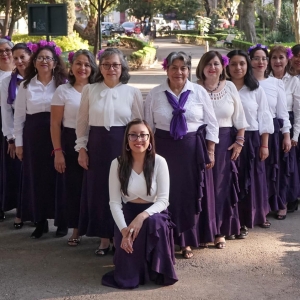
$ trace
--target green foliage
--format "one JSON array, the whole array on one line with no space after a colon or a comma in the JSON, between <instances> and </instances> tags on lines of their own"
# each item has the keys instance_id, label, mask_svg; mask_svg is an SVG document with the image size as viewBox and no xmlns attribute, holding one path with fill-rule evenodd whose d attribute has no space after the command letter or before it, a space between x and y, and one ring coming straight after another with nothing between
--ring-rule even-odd
<instances>
[{"instance_id":1,"label":"green foliage","mask_svg":"<svg viewBox=\"0 0 300 300\"><path fill-rule=\"evenodd\" d=\"M198 25L199 31L201 35L206 35L207 32L209 32L209 28L211 23L211 19L206 17L201 17L201 15L198 19L198 23L199 23Z\"/></svg>"},{"instance_id":2,"label":"green foliage","mask_svg":"<svg viewBox=\"0 0 300 300\"><path fill-rule=\"evenodd\" d=\"M177 40L179 43L192 44L201 45L205 45L205 42L208 41L210 46L216 45L217 39L216 37L208 36L202 36L186 34L177 34L176 36Z\"/></svg>"},{"instance_id":3,"label":"green foliage","mask_svg":"<svg viewBox=\"0 0 300 300\"><path fill-rule=\"evenodd\" d=\"M234 48L240 49L246 51L247 51L249 47L253 45L253 43L240 40L234 39L232 42Z\"/></svg>"},{"instance_id":4,"label":"green foliage","mask_svg":"<svg viewBox=\"0 0 300 300\"><path fill-rule=\"evenodd\" d=\"M209 37L216 37L218 41L225 40L228 34L229 33L217 33L213 34L208 34Z\"/></svg>"}]
</instances>

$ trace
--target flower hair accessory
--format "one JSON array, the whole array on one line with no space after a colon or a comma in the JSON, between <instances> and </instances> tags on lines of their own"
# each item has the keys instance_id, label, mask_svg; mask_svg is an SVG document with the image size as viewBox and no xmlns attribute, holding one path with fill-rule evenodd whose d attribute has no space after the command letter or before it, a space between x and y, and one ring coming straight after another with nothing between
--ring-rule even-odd
<instances>
[{"instance_id":1,"label":"flower hair accessory","mask_svg":"<svg viewBox=\"0 0 300 300\"><path fill-rule=\"evenodd\" d=\"M247 51L247 52L249 55L251 51L256 48L260 48L263 49L268 50L268 47L259 43L250 47L249 48Z\"/></svg>"},{"instance_id":2,"label":"flower hair accessory","mask_svg":"<svg viewBox=\"0 0 300 300\"><path fill-rule=\"evenodd\" d=\"M97 59L100 60L101 55L104 53L105 49L102 49L98 51L97 55Z\"/></svg>"},{"instance_id":3,"label":"flower hair accessory","mask_svg":"<svg viewBox=\"0 0 300 300\"><path fill-rule=\"evenodd\" d=\"M34 53L38 51L39 48L46 47L46 46L53 47L55 52L57 56L61 55L62 51L60 47L57 46L55 42L52 41L48 42L45 40L41 40L37 43L32 43L30 42L26 44L29 49Z\"/></svg>"},{"instance_id":4,"label":"flower hair accessory","mask_svg":"<svg viewBox=\"0 0 300 300\"><path fill-rule=\"evenodd\" d=\"M286 50L286 54L288 59L290 59L294 56L293 55L291 48L287 47Z\"/></svg>"},{"instance_id":5,"label":"flower hair accessory","mask_svg":"<svg viewBox=\"0 0 300 300\"><path fill-rule=\"evenodd\" d=\"M9 36L4 36L3 38L9 41L11 41L11 37Z\"/></svg>"},{"instance_id":6,"label":"flower hair accessory","mask_svg":"<svg viewBox=\"0 0 300 300\"><path fill-rule=\"evenodd\" d=\"M68 56L68 60L70 64L73 62L73 58L75 53L72 51L70 52L69 52Z\"/></svg>"},{"instance_id":7,"label":"flower hair accessory","mask_svg":"<svg viewBox=\"0 0 300 300\"><path fill-rule=\"evenodd\" d=\"M222 54L222 59L223 65L224 67L228 66L229 62L229 58L227 56L223 55Z\"/></svg>"},{"instance_id":8,"label":"flower hair accessory","mask_svg":"<svg viewBox=\"0 0 300 300\"><path fill-rule=\"evenodd\" d=\"M162 68L163 70L167 70L168 64L167 59L165 58L163 59Z\"/></svg>"}]
</instances>

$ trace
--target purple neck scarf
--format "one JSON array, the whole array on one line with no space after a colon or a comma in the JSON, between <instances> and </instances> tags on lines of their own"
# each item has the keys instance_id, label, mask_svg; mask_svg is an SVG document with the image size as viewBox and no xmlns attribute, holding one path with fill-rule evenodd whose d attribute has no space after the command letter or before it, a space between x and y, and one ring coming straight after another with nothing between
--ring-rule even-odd
<instances>
[{"instance_id":1,"label":"purple neck scarf","mask_svg":"<svg viewBox=\"0 0 300 300\"><path fill-rule=\"evenodd\" d=\"M186 136L187 132L187 126L186 119L184 114L186 110L184 108L191 90L187 90L181 94L179 101L177 101L175 97L170 92L166 91L165 91L168 101L172 107L174 109L172 113L173 115L170 125L170 134L174 139L175 140L182 139L185 134Z\"/></svg>"},{"instance_id":2,"label":"purple neck scarf","mask_svg":"<svg viewBox=\"0 0 300 300\"><path fill-rule=\"evenodd\" d=\"M19 78L18 79L18 74L20 74L16 71L17 72L12 73L11 78L8 89L8 94L7 103L11 105L12 105L16 97L16 89L19 82L23 80Z\"/></svg>"}]
</instances>

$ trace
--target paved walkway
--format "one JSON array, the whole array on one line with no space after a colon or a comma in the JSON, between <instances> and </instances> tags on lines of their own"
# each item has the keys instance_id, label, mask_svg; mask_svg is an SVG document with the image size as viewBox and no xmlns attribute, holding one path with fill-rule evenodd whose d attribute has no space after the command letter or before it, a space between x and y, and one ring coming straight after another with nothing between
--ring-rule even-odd
<instances>
[{"instance_id":1,"label":"paved walkway","mask_svg":"<svg viewBox=\"0 0 300 300\"><path fill-rule=\"evenodd\" d=\"M189 260L183 259L178 251L176 255L176 270L180 281L171 287L161 287L150 284L131 291L117 290L102 286L101 281L102 275L113 268L113 259L112 255L101 258L94 256L94 250L99 246L99 239L83 237L82 242L77 248L67 246L67 237L58 239L54 238L55 228L51 220L50 233L46 234L39 240L31 240L29 237L34 228L27 222L21 231L13 229L14 212L8 213L6 222L0 223L0 299L11 300L34 300L38 299L59 300L89 300L104 299L123 300L168 299L253 300L300 300L300 231L300 210L290 215L283 221L274 220L273 216L268 216L272 224L271 229L264 229L257 227L251 230L247 240L227 241L227 249L221 250L215 249L212 244L208 249L202 250L198 249L194 250L195 257ZM162 82L166 77L158 62L154 69L132 72L131 83L145 91ZM203 52L203 47L170 43L166 40L159 40L157 44L159 61L173 50L182 50L192 54L194 69Z\"/></svg>"}]
</instances>

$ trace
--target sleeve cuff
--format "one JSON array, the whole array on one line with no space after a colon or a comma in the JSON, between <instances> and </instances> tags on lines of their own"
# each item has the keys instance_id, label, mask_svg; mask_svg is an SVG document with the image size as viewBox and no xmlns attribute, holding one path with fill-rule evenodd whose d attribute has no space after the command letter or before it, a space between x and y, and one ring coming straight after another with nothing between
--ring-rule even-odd
<instances>
[{"instance_id":1,"label":"sleeve cuff","mask_svg":"<svg viewBox=\"0 0 300 300\"><path fill-rule=\"evenodd\" d=\"M16 136L15 143L16 147L23 146L23 141L22 136Z\"/></svg>"},{"instance_id":2,"label":"sleeve cuff","mask_svg":"<svg viewBox=\"0 0 300 300\"><path fill-rule=\"evenodd\" d=\"M299 137L299 133L294 132L294 134L292 140L298 142Z\"/></svg>"},{"instance_id":3,"label":"sleeve cuff","mask_svg":"<svg viewBox=\"0 0 300 300\"><path fill-rule=\"evenodd\" d=\"M209 133L206 133L206 138L204 139L209 140L215 143L219 143L219 138L218 138L213 135Z\"/></svg>"}]
</instances>

